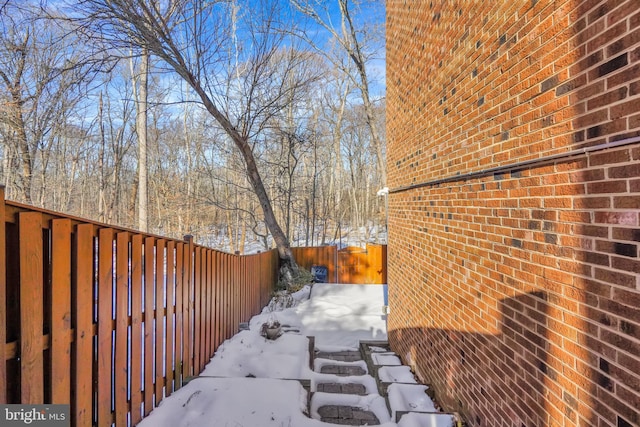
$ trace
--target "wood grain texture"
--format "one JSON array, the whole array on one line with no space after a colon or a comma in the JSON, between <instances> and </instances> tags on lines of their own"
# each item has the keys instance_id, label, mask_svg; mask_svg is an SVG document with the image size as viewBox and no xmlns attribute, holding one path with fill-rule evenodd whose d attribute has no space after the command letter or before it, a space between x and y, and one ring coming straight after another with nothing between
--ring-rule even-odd
<instances>
[{"instance_id":1,"label":"wood grain texture","mask_svg":"<svg viewBox=\"0 0 640 427\"><path fill-rule=\"evenodd\" d=\"M202 281L201 274L202 271L201 248L196 246L194 256L194 299L195 303L194 312L194 359L193 363L194 375L196 375L200 372L202 336L201 337L202 321L202 308L203 302L201 285Z\"/></svg>"},{"instance_id":2,"label":"wood grain texture","mask_svg":"<svg viewBox=\"0 0 640 427\"><path fill-rule=\"evenodd\" d=\"M164 363L164 349L165 331L164 319L165 280L165 240L159 238L156 242L156 249L155 268L156 274L155 297L155 405L157 406L163 397L164 381L164 373L163 369Z\"/></svg>"},{"instance_id":3,"label":"wood grain texture","mask_svg":"<svg viewBox=\"0 0 640 427\"><path fill-rule=\"evenodd\" d=\"M19 214L20 268L20 320L21 326L20 337L21 403L29 403L36 404L44 402L43 353L42 343L43 329L43 256L42 215L37 212L24 212Z\"/></svg>"},{"instance_id":4,"label":"wood grain texture","mask_svg":"<svg viewBox=\"0 0 640 427\"><path fill-rule=\"evenodd\" d=\"M166 248L166 311L166 334L165 353L166 363L165 386L167 395L173 392L174 388L175 362L174 358L175 352L174 336L175 326L174 322L175 296L175 270L176 266L175 241L168 241Z\"/></svg>"},{"instance_id":5,"label":"wood grain texture","mask_svg":"<svg viewBox=\"0 0 640 427\"><path fill-rule=\"evenodd\" d=\"M112 422L112 395L113 373L112 364L113 332L114 250L114 229L104 228L98 231L98 342L97 359L98 389L97 404L98 426L110 426Z\"/></svg>"},{"instance_id":6,"label":"wood grain texture","mask_svg":"<svg viewBox=\"0 0 640 427\"><path fill-rule=\"evenodd\" d=\"M128 408L128 401L127 397L129 372L128 349L128 333L129 283L129 233L125 232L119 232L116 237L116 283L115 316L114 383L115 421L117 426L126 426L127 422Z\"/></svg>"},{"instance_id":7,"label":"wood grain texture","mask_svg":"<svg viewBox=\"0 0 640 427\"><path fill-rule=\"evenodd\" d=\"M76 248L73 266L75 270L75 280L72 285L73 309L72 316L75 335L73 347L73 353L74 368L72 372L73 383L72 416L72 426L80 427L92 425L93 414L92 409L94 392L93 391L94 354L93 349L93 314L94 292L93 268L94 252L93 224L81 224L76 227Z\"/></svg>"},{"instance_id":8,"label":"wood grain texture","mask_svg":"<svg viewBox=\"0 0 640 427\"><path fill-rule=\"evenodd\" d=\"M154 304L155 300L154 295L154 285L155 277L154 272L155 260L155 239L152 237L146 237L144 243L144 414L148 415L154 407L154 401L153 397L154 391L154 374L153 370L154 354Z\"/></svg>"},{"instance_id":9,"label":"wood grain texture","mask_svg":"<svg viewBox=\"0 0 640 427\"><path fill-rule=\"evenodd\" d=\"M143 347L143 332L142 328L143 316L143 308L142 304L143 296L143 291L142 278L144 265L142 254L142 245L143 239L141 235L137 234L132 236L131 253L131 381L131 416L132 424L136 424L142 419L142 397Z\"/></svg>"},{"instance_id":10,"label":"wood grain texture","mask_svg":"<svg viewBox=\"0 0 640 427\"><path fill-rule=\"evenodd\" d=\"M183 258L184 244L179 242L176 249L176 270L175 309L175 320L176 324L175 331L175 389L182 387L183 375L183 280L184 260Z\"/></svg>"},{"instance_id":11,"label":"wood grain texture","mask_svg":"<svg viewBox=\"0 0 640 427\"><path fill-rule=\"evenodd\" d=\"M52 239L52 270L50 295L51 307L50 330L51 337L50 344L51 364L50 368L51 384L51 403L58 404L69 404L71 397L71 378L69 374L71 366L71 291L71 221L67 219L57 219L51 221Z\"/></svg>"}]
</instances>

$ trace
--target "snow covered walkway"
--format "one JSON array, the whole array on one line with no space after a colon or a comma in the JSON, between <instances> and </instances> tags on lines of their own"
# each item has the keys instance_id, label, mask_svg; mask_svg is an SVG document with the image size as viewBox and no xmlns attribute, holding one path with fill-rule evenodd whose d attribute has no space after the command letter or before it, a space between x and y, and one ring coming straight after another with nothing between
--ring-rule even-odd
<instances>
[{"instance_id":1,"label":"snow covered walkway","mask_svg":"<svg viewBox=\"0 0 640 427\"><path fill-rule=\"evenodd\" d=\"M205 426L218 427L328 427L336 424L349 425L379 425L385 427L451 427L453 417L445 415L406 414L396 423L397 416L409 411L436 411L425 392L426 386L417 385L407 367L397 366L400 360L383 346L386 341L386 318L382 314L387 285L353 285L315 284L312 290L308 287L294 295L296 306L279 311L265 312L251 319L248 330L243 330L222 344L201 375L167 398L138 425L145 427ZM282 324L284 332L276 340L267 340L260 335L262 323L276 320ZM381 376L384 381L397 383L384 386L386 397L382 395L376 376ZM380 346L364 344L361 349L360 342L380 342Z\"/></svg>"}]
</instances>

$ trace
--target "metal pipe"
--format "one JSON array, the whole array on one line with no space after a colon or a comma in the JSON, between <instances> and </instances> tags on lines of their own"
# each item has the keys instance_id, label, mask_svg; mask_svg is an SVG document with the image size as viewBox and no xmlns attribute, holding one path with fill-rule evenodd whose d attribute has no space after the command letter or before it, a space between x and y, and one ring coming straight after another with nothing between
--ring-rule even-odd
<instances>
[{"instance_id":1,"label":"metal pipe","mask_svg":"<svg viewBox=\"0 0 640 427\"><path fill-rule=\"evenodd\" d=\"M510 171L526 169L535 166L541 166L552 162L563 161L579 156L589 154L598 151L634 144L640 142L640 137L636 137L628 138L617 141L604 143L593 146L538 158L490 168L478 171L466 173L414 184L389 189L389 193L393 194L424 187L436 185L443 183L458 181L465 181L471 179Z\"/></svg>"}]
</instances>

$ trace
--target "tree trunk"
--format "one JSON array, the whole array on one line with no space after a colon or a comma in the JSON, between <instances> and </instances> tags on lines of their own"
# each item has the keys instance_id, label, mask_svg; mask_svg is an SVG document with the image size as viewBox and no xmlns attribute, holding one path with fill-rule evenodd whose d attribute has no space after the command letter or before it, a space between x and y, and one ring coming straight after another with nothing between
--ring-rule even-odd
<instances>
[{"instance_id":1,"label":"tree trunk","mask_svg":"<svg viewBox=\"0 0 640 427\"><path fill-rule=\"evenodd\" d=\"M105 222L105 188L106 184L105 175L105 153L106 139L104 127L103 95L100 92L99 103L99 108L98 112L100 135L100 146L98 158L99 191L98 198L98 221Z\"/></svg>"},{"instance_id":2,"label":"tree trunk","mask_svg":"<svg viewBox=\"0 0 640 427\"><path fill-rule=\"evenodd\" d=\"M27 139L26 133L24 127L24 123L21 111L18 111L16 116L19 121L16 130L16 136L21 154L22 168L23 173L22 180L22 190L25 203L32 204L31 190L33 178L33 162Z\"/></svg>"},{"instance_id":3,"label":"tree trunk","mask_svg":"<svg viewBox=\"0 0 640 427\"><path fill-rule=\"evenodd\" d=\"M149 54L147 49L143 49L141 57L141 62L137 77L133 65L133 58L131 63L133 82L133 88L137 111L136 120L136 131L138 144L138 228L144 232L148 232L148 200L147 177L147 125L148 121L147 117L148 101L148 78Z\"/></svg>"},{"instance_id":4,"label":"tree trunk","mask_svg":"<svg viewBox=\"0 0 640 427\"><path fill-rule=\"evenodd\" d=\"M372 143L374 145L378 169L381 176L381 181L382 185L386 185L386 166L382 150L382 145L375 121L372 104L370 100L370 93L368 83L368 78L365 66L365 61L360 44L357 37L351 16L348 7L348 0L338 0L343 22L342 30L345 40L344 46L348 54L356 67L359 77L359 84L357 85L361 93L367 124L371 133Z\"/></svg>"},{"instance_id":5,"label":"tree trunk","mask_svg":"<svg viewBox=\"0 0 640 427\"><path fill-rule=\"evenodd\" d=\"M206 109L223 128L239 150L244 160L248 179L263 211L265 223L274 239L281 263L280 279L288 287L299 274L299 269L292 252L286 235L278 223L269 197L258 169L251 145L248 140L247 136L241 134L231 123L228 119L214 104L193 76L184 70L182 75L196 92L202 101Z\"/></svg>"}]
</instances>

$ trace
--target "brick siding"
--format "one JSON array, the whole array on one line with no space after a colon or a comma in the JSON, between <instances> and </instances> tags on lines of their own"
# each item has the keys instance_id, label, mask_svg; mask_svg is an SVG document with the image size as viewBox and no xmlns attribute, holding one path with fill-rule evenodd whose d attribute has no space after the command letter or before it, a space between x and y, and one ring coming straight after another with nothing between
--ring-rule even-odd
<instances>
[{"instance_id":1,"label":"brick siding","mask_svg":"<svg viewBox=\"0 0 640 427\"><path fill-rule=\"evenodd\" d=\"M640 426L640 4L638 0L388 1L387 6L387 148L389 199L388 279L389 287L389 337L393 350L412 366L422 381L432 384L444 409L460 412L470 426L496 427L597 426Z\"/></svg>"}]
</instances>

